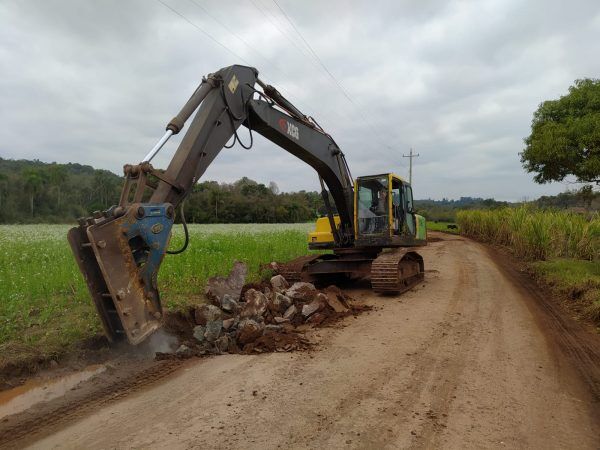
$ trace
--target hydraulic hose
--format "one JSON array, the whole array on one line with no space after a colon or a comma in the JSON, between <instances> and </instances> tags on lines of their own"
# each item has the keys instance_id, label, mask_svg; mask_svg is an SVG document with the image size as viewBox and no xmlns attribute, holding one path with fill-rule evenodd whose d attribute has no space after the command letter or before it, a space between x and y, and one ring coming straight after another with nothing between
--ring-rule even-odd
<instances>
[{"instance_id":1,"label":"hydraulic hose","mask_svg":"<svg viewBox=\"0 0 600 450\"><path fill-rule=\"evenodd\" d=\"M189 233L185 217L184 210L184 202L182 202L180 208L180 214L185 236L185 239L184 244L182 248L178 250L172 251L167 250L166 253L169 254L178 254L182 253L187 249L189 242Z\"/></svg>"}]
</instances>

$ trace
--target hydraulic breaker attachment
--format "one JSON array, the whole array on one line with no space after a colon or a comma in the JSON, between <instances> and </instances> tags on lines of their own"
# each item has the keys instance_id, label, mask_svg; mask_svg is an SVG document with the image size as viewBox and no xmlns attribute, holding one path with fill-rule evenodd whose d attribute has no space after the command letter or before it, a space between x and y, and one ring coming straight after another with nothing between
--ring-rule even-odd
<instances>
[{"instance_id":1,"label":"hydraulic breaker attachment","mask_svg":"<svg viewBox=\"0 0 600 450\"><path fill-rule=\"evenodd\" d=\"M68 239L101 319L106 335L111 342L116 342L126 338L133 345L140 343L160 326L162 310L157 284L157 273L168 246L174 215L173 205L167 203L159 204L135 203L124 208L120 207L102 214L98 213L92 218L82 219L79 226L71 229L68 234Z\"/></svg>"}]
</instances>

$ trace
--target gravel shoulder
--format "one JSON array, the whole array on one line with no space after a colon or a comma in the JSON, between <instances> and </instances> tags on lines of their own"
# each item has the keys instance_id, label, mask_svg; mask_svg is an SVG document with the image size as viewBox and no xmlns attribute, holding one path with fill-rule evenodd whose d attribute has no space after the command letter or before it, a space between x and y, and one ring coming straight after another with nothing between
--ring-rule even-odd
<instances>
[{"instance_id":1,"label":"gravel shoulder","mask_svg":"<svg viewBox=\"0 0 600 450\"><path fill-rule=\"evenodd\" d=\"M36 448L278 448L564 448L575 446L582 449L600 447L600 416L597 393L600 347L600 336L587 334L582 347L577 338L577 325L556 316L543 306L544 299L482 245L457 236L437 235L440 240L422 250L427 270L425 283L399 297L378 296L361 287L348 292L375 309L355 318L349 317L335 327L313 330L309 337L320 344L312 351L255 355L229 355L185 362L173 375L111 403L103 404L31 445Z\"/></svg>"}]
</instances>

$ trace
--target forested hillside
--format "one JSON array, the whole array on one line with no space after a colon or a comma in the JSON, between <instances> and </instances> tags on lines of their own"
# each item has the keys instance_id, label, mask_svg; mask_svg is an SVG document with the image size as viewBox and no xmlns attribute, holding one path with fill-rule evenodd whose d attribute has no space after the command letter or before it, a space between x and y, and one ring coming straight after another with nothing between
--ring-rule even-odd
<instances>
[{"instance_id":1,"label":"forested hillside","mask_svg":"<svg viewBox=\"0 0 600 450\"><path fill-rule=\"evenodd\" d=\"M48 164L38 161L0 159L0 223L47 222L70 222L90 211L104 208L117 200L122 182L120 177L108 171L95 169L90 166L75 164Z\"/></svg>"},{"instance_id":2,"label":"forested hillside","mask_svg":"<svg viewBox=\"0 0 600 450\"><path fill-rule=\"evenodd\" d=\"M103 210L118 202L123 179L112 172L78 164L49 164L38 161L0 159L0 223L74 222L78 217L84 216L96 210ZM322 199L317 192L280 193L276 184L272 182L267 186L245 177L231 184L208 181L197 184L186 201L186 216L190 222L207 223L229 223L272 222L287 223L311 221L322 211Z\"/></svg>"}]
</instances>

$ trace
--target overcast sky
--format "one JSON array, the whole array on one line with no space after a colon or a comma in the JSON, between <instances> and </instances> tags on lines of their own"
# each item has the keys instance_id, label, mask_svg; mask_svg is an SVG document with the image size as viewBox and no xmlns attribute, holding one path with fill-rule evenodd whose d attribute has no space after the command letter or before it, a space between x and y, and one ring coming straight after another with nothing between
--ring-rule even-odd
<instances>
[{"instance_id":1,"label":"overcast sky","mask_svg":"<svg viewBox=\"0 0 600 450\"><path fill-rule=\"evenodd\" d=\"M521 167L518 155L529 132L532 114L541 101L563 95L576 78L599 77L600 1L502 0L466 1L376 1L208 0L0 0L0 157L83 163L121 173L123 163L138 163L164 131L164 126L191 94L203 75L235 63L255 66L266 81L276 86L306 114L314 115L344 150L354 176L391 171L408 177L408 159L401 157L412 148L421 155L414 162L413 174L416 198L476 196L515 200L560 192L578 185L557 184L537 186ZM203 178L230 182L244 176L266 183L274 180L282 190L319 189L315 171L255 133L255 145L250 151L238 147L223 150ZM165 168L178 143L173 139L153 164ZM317 54L343 91L318 63L293 25ZM249 138L244 128L240 138Z\"/></svg>"}]
</instances>

